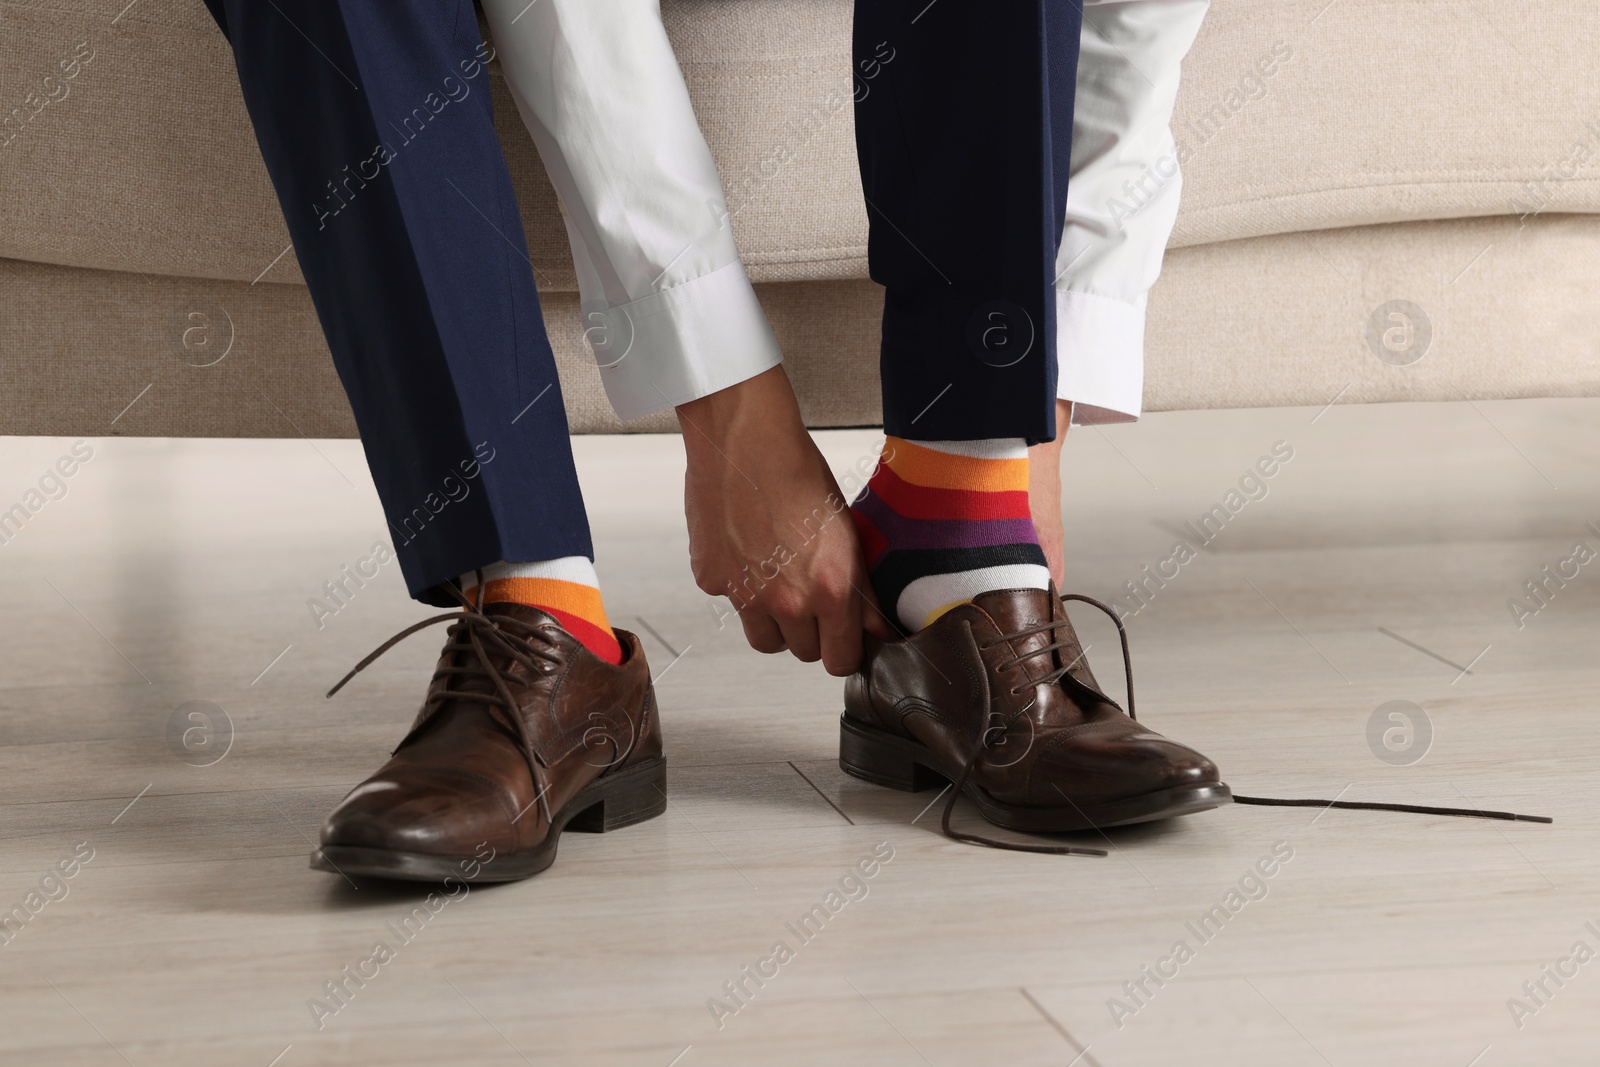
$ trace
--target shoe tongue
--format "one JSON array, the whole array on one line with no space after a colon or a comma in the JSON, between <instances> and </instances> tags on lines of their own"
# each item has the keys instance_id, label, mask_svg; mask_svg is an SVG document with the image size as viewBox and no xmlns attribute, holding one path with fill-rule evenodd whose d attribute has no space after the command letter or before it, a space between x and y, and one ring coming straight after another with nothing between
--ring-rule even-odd
<instances>
[{"instance_id":1,"label":"shoe tongue","mask_svg":"<svg viewBox=\"0 0 1600 1067\"><path fill-rule=\"evenodd\" d=\"M1070 665L1070 672L1075 679L1094 689L1098 686L1083 657L1081 645L1054 590L1018 589L986 593L974 598L974 604L990 616L1002 637L1052 622L1056 626L1010 641L1015 653L1020 656L1059 642L1071 642L1058 649L1022 660L1018 671L1033 677L1043 677L1058 667Z\"/></svg>"},{"instance_id":2,"label":"shoe tongue","mask_svg":"<svg viewBox=\"0 0 1600 1067\"><path fill-rule=\"evenodd\" d=\"M1006 637L1051 622L1054 597L1048 590L1028 589L989 591L974 598L973 604L992 618L1000 637ZM1043 648L1057 640L1048 628L1009 641L1014 654L1020 656ZM1058 665L1052 653L1027 657L1015 670L1036 677L1046 674Z\"/></svg>"},{"instance_id":3,"label":"shoe tongue","mask_svg":"<svg viewBox=\"0 0 1600 1067\"><path fill-rule=\"evenodd\" d=\"M1056 599L1051 591L1035 589L1014 589L988 592L974 598L973 603L991 617L1002 636L1043 625L1051 620ZM1020 653L1052 643L1054 639L1047 630L1018 639L1014 644L1016 651ZM1042 666L1044 657L1039 657Z\"/></svg>"},{"instance_id":4,"label":"shoe tongue","mask_svg":"<svg viewBox=\"0 0 1600 1067\"><path fill-rule=\"evenodd\" d=\"M452 705L446 718L463 718L492 722L495 729L520 744L519 735L505 708L476 701L465 701ZM518 694L529 679L529 671L491 637L480 633L479 640L492 665L508 680L513 694ZM513 602L496 602L483 605L483 614L496 619L514 619L527 626L560 625L555 618L538 608ZM449 691L457 693L500 693L491 677L479 675L454 675L449 682ZM553 643L537 634L527 632L523 625L506 626L507 635L535 644ZM455 646L456 665L463 666L476 663L473 653L465 647Z\"/></svg>"},{"instance_id":5,"label":"shoe tongue","mask_svg":"<svg viewBox=\"0 0 1600 1067\"><path fill-rule=\"evenodd\" d=\"M544 611L531 606L513 602L498 602L484 605L483 614L494 619L513 619L522 624L505 626L505 633L516 644L519 640L535 645L554 644L549 638L526 630L527 626L553 626L559 629L559 621ZM511 655L490 635L479 633L478 638L494 667L504 675L514 677L527 675L527 669ZM459 691L498 692L492 678L484 676L459 676L451 687ZM464 650L457 655L470 657L471 653Z\"/></svg>"}]
</instances>

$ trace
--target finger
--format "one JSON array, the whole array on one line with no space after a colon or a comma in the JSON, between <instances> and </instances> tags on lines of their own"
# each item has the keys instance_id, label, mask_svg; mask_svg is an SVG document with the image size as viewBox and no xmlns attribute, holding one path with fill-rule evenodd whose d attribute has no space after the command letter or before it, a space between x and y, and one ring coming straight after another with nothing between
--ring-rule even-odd
<instances>
[{"instance_id":1,"label":"finger","mask_svg":"<svg viewBox=\"0 0 1600 1067\"><path fill-rule=\"evenodd\" d=\"M768 614L752 609L748 609L739 615L748 643L753 649L766 654L772 654L784 651L787 646L782 632L777 622Z\"/></svg>"},{"instance_id":2,"label":"finger","mask_svg":"<svg viewBox=\"0 0 1600 1067\"><path fill-rule=\"evenodd\" d=\"M862 654L862 601L853 594L841 603L838 610L818 617L822 661L828 674L838 677L850 676L859 668Z\"/></svg>"},{"instance_id":3,"label":"finger","mask_svg":"<svg viewBox=\"0 0 1600 1067\"><path fill-rule=\"evenodd\" d=\"M821 656L818 628L816 618L808 615L799 617L779 618L778 623L787 646L796 658L807 663L816 662Z\"/></svg>"}]
</instances>

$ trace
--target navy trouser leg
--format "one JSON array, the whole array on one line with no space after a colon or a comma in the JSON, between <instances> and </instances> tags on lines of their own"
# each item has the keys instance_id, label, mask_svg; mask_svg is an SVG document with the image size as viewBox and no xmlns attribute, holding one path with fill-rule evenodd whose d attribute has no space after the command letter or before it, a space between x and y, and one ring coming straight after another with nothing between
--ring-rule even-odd
<instances>
[{"instance_id":1,"label":"navy trouser leg","mask_svg":"<svg viewBox=\"0 0 1600 1067\"><path fill-rule=\"evenodd\" d=\"M854 26L857 144L870 224L869 259L872 278L886 287L881 363L885 432L927 440L1023 437L1033 442L1055 437L1056 345L1054 265L1063 227L1081 11L1071 0L856 0Z\"/></svg>"},{"instance_id":2,"label":"navy trouser leg","mask_svg":"<svg viewBox=\"0 0 1600 1067\"><path fill-rule=\"evenodd\" d=\"M493 127L488 75L472 0L206 0L233 47L243 93L301 265L353 410L409 589L417 598L449 604L437 586L495 560L525 561L593 554L588 525L571 455L567 421L507 168Z\"/></svg>"}]
</instances>

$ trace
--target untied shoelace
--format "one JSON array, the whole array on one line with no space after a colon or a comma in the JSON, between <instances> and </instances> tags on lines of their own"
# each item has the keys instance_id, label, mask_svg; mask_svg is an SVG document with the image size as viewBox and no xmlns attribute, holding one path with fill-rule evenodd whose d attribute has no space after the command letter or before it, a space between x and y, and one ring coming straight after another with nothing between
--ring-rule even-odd
<instances>
[{"instance_id":1,"label":"untied shoelace","mask_svg":"<svg viewBox=\"0 0 1600 1067\"><path fill-rule=\"evenodd\" d=\"M997 736L1003 737L1011 722L1034 706L1030 703L1005 723L988 728L951 789L942 814L941 829L949 839L1008 850L1039 853L1106 856L1106 850L1067 845L1041 845L1004 841L955 830L950 823L955 804L977 763L989 752ZM1243 805L1334 808L1384 811L1552 824L1552 817L1470 808L1429 806L1402 803L1246 796L1233 794L1232 801ZM1125 675L1128 717L1137 721L1128 634L1122 621L1111 607L1089 596L1078 594L1059 594L1060 601L1082 601L1104 612L1118 629ZM1074 645L1072 640L1060 640L1034 649L996 666L1003 667ZM1052 637L1060 622L1051 621L1003 636L996 644L1049 631ZM1038 679L1030 679L1029 685L1056 684L1082 657L1082 652L1072 663L1060 666Z\"/></svg>"}]
</instances>

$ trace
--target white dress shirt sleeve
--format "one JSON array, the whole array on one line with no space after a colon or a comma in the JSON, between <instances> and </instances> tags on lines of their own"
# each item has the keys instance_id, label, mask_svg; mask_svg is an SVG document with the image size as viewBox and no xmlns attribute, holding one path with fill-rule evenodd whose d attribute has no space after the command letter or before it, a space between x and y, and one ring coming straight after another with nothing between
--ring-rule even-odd
<instances>
[{"instance_id":1,"label":"white dress shirt sleeve","mask_svg":"<svg viewBox=\"0 0 1600 1067\"><path fill-rule=\"evenodd\" d=\"M1157 278L1178 209L1183 178L1170 125L1182 65L1208 7L1208 0L1084 0L1065 226L1057 260L1058 399L1073 401L1073 423L1132 421L1142 410L1146 295Z\"/></svg>"},{"instance_id":2,"label":"white dress shirt sleeve","mask_svg":"<svg viewBox=\"0 0 1600 1067\"><path fill-rule=\"evenodd\" d=\"M483 0L502 70L559 198L574 256L585 334L594 352L609 400L621 419L633 419L722 390L781 363L781 354L738 254L718 173L700 129L655 0Z\"/></svg>"}]
</instances>

